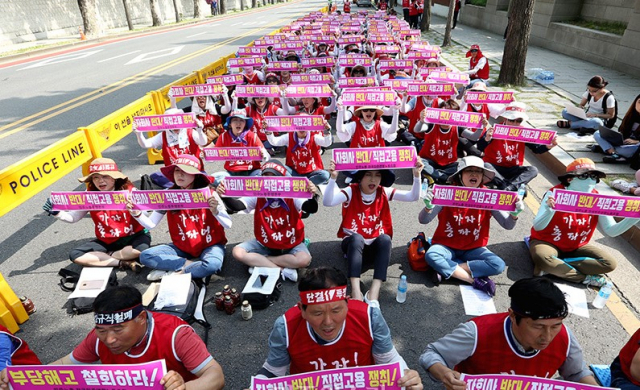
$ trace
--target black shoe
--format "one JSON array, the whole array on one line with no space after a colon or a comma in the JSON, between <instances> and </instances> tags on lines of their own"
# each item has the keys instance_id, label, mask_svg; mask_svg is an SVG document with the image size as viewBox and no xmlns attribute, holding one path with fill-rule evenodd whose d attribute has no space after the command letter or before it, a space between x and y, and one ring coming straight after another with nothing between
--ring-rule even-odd
<instances>
[{"instance_id":1,"label":"black shoe","mask_svg":"<svg viewBox=\"0 0 640 390\"><path fill-rule=\"evenodd\" d=\"M591 152L596 153L604 153L604 151L600 145L596 144L590 144L586 146Z\"/></svg>"},{"instance_id":2,"label":"black shoe","mask_svg":"<svg viewBox=\"0 0 640 390\"><path fill-rule=\"evenodd\" d=\"M579 135L582 136L594 134L596 131L596 129L592 128L581 128L577 129Z\"/></svg>"},{"instance_id":3,"label":"black shoe","mask_svg":"<svg viewBox=\"0 0 640 390\"><path fill-rule=\"evenodd\" d=\"M442 281L442 276L437 272L431 268L429 268L427 272L428 275L431 281L436 287L439 286Z\"/></svg>"},{"instance_id":4,"label":"black shoe","mask_svg":"<svg viewBox=\"0 0 640 390\"><path fill-rule=\"evenodd\" d=\"M627 162L627 158L621 156L616 153L609 155L603 157L603 162L606 163L625 163Z\"/></svg>"}]
</instances>

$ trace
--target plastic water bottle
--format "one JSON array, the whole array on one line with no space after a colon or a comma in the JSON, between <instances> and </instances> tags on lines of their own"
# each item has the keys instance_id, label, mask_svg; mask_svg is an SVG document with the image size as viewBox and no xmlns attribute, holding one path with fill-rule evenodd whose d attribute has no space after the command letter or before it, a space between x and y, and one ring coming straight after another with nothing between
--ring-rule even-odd
<instances>
[{"instance_id":1,"label":"plastic water bottle","mask_svg":"<svg viewBox=\"0 0 640 390\"><path fill-rule=\"evenodd\" d=\"M526 192L526 186L523 182L518 188L517 192L519 199L523 199Z\"/></svg>"},{"instance_id":2,"label":"plastic water bottle","mask_svg":"<svg viewBox=\"0 0 640 390\"><path fill-rule=\"evenodd\" d=\"M429 186L428 180L425 177L422 182L420 194L420 198L422 199L426 198Z\"/></svg>"},{"instance_id":3,"label":"plastic water bottle","mask_svg":"<svg viewBox=\"0 0 640 390\"><path fill-rule=\"evenodd\" d=\"M407 284L406 275L402 275L398 285L398 288L396 297L396 301L399 303L404 303L406 300L406 295L408 287Z\"/></svg>"},{"instance_id":4,"label":"plastic water bottle","mask_svg":"<svg viewBox=\"0 0 640 390\"><path fill-rule=\"evenodd\" d=\"M594 300L593 299L592 305L596 308L600 309L604 307L611 294L612 290L612 284L611 282L607 282L607 284L600 288L598 294Z\"/></svg>"}]
</instances>

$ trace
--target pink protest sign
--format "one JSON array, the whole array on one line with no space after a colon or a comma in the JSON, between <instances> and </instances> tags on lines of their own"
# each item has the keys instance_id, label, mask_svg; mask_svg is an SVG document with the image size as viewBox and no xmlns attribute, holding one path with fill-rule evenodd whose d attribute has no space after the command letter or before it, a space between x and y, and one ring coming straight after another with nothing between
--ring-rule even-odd
<instances>
[{"instance_id":1,"label":"pink protest sign","mask_svg":"<svg viewBox=\"0 0 640 390\"><path fill-rule=\"evenodd\" d=\"M419 69L419 72L421 76L427 76L431 74L431 73L440 72L445 72L450 73L454 71L451 68L447 67L423 67Z\"/></svg>"},{"instance_id":2,"label":"pink protest sign","mask_svg":"<svg viewBox=\"0 0 640 390\"><path fill-rule=\"evenodd\" d=\"M633 197L615 196L590 193L585 193L556 189L554 190L555 206L553 210L597 215L604 215L618 217L623 217L640 218L640 199Z\"/></svg>"},{"instance_id":3,"label":"pink protest sign","mask_svg":"<svg viewBox=\"0 0 640 390\"><path fill-rule=\"evenodd\" d=\"M285 198L297 198L308 199L312 197L309 187L309 182L307 178L303 177L234 177L230 176L223 179L223 182L226 190L224 196L231 197L241 197L245 196L252 197Z\"/></svg>"},{"instance_id":4,"label":"pink protest sign","mask_svg":"<svg viewBox=\"0 0 640 390\"><path fill-rule=\"evenodd\" d=\"M263 39L262 39L254 41L254 46L252 47L260 47L267 48L271 46L273 46L280 41L279 39L267 38Z\"/></svg>"},{"instance_id":5,"label":"pink protest sign","mask_svg":"<svg viewBox=\"0 0 640 390\"><path fill-rule=\"evenodd\" d=\"M361 65L365 67L370 67L372 63L371 58L367 57L358 57L348 56L346 57L340 57L338 60L338 65L342 66L343 67L352 67L357 65Z\"/></svg>"},{"instance_id":6,"label":"pink protest sign","mask_svg":"<svg viewBox=\"0 0 640 390\"><path fill-rule=\"evenodd\" d=\"M380 70L401 69L399 70L408 69L412 69L413 67L413 62L409 60L400 60L396 59L394 60L380 60L379 62L379 66Z\"/></svg>"},{"instance_id":7,"label":"pink protest sign","mask_svg":"<svg viewBox=\"0 0 640 390\"><path fill-rule=\"evenodd\" d=\"M262 160L263 157L259 147L213 147L203 149L205 161L235 161L239 160L246 161L257 161Z\"/></svg>"},{"instance_id":8,"label":"pink protest sign","mask_svg":"<svg viewBox=\"0 0 640 390\"><path fill-rule=\"evenodd\" d=\"M333 96L333 92L329 86L325 84L314 84L310 85L291 85L286 88L286 93L287 97L303 98L304 97L329 97Z\"/></svg>"},{"instance_id":9,"label":"pink protest sign","mask_svg":"<svg viewBox=\"0 0 640 390\"><path fill-rule=\"evenodd\" d=\"M374 50L376 54L389 53L398 53L400 50L399 46L395 45L391 46L385 45L378 45L374 47Z\"/></svg>"},{"instance_id":10,"label":"pink protest sign","mask_svg":"<svg viewBox=\"0 0 640 390\"><path fill-rule=\"evenodd\" d=\"M551 145L556 135L556 131L550 130L545 130L529 128L501 125L494 125L493 138L521 142L525 142L537 144Z\"/></svg>"},{"instance_id":11,"label":"pink protest sign","mask_svg":"<svg viewBox=\"0 0 640 390\"><path fill-rule=\"evenodd\" d=\"M288 71L297 70L298 66L298 65L297 61L273 61L275 62L270 62L268 65L268 71Z\"/></svg>"},{"instance_id":12,"label":"pink protest sign","mask_svg":"<svg viewBox=\"0 0 640 390\"><path fill-rule=\"evenodd\" d=\"M137 210L165 210L188 209L198 209L209 208L207 200L211 195L209 188L192 190L157 190L135 191L131 191L131 199L133 204L133 208Z\"/></svg>"},{"instance_id":13,"label":"pink protest sign","mask_svg":"<svg viewBox=\"0 0 640 390\"><path fill-rule=\"evenodd\" d=\"M96 388L103 390L163 390L165 385L160 385L160 381L166 373L165 360L159 360L148 363L123 365L80 364L76 365L40 365L6 366L7 374L11 387L15 390L31 390L35 389L44 390L84 390Z\"/></svg>"},{"instance_id":14,"label":"pink protest sign","mask_svg":"<svg viewBox=\"0 0 640 390\"><path fill-rule=\"evenodd\" d=\"M433 51L440 52L441 50L442 49L438 46L433 46L431 45L427 42L423 42L421 43L412 43L410 47L411 52L412 51Z\"/></svg>"},{"instance_id":15,"label":"pink protest sign","mask_svg":"<svg viewBox=\"0 0 640 390\"><path fill-rule=\"evenodd\" d=\"M80 192L51 192L50 199L53 204L53 210L58 211L89 210L126 210L126 206L128 191L84 191Z\"/></svg>"},{"instance_id":16,"label":"pink protest sign","mask_svg":"<svg viewBox=\"0 0 640 390\"><path fill-rule=\"evenodd\" d=\"M267 49L264 47L249 46L239 47L237 54L239 55L246 56L251 56L255 55L262 56L267 54Z\"/></svg>"},{"instance_id":17,"label":"pink protest sign","mask_svg":"<svg viewBox=\"0 0 640 390\"><path fill-rule=\"evenodd\" d=\"M328 84L332 82L332 78L331 74L327 73L323 73L319 74L291 74L292 84Z\"/></svg>"},{"instance_id":18,"label":"pink protest sign","mask_svg":"<svg viewBox=\"0 0 640 390\"><path fill-rule=\"evenodd\" d=\"M238 85L235 90L236 96L239 97L281 97L281 92L279 85Z\"/></svg>"},{"instance_id":19,"label":"pink protest sign","mask_svg":"<svg viewBox=\"0 0 640 390\"><path fill-rule=\"evenodd\" d=\"M358 44L362 42L364 38L363 37L362 35L355 35L353 36L349 36L338 38L337 43L340 45L354 44Z\"/></svg>"},{"instance_id":20,"label":"pink protest sign","mask_svg":"<svg viewBox=\"0 0 640 390\"><path fill-rule=\"evenodd\" d=\"M408 86L406 90L408 95L413 96L448 96L455 95L456 91L453 84L447 83L433 83L417 82L413 82L408 84Z\"/></svg>"},{"instance_id":21,"label":"pink protest sign","mask_svg":"<svg viewBox=\"0 0 640 390\"><path fill-rule=\"evenodd\" d=\"M381 35L373 35L368 37L368 41L374 43L389 42L393 42L393 37L390 35L379 34Z\"/></svg>"},{"instance_id":22,"label":"pink protest sign","mask_svg":"<svg viewBox=\"0 0 640 390\"><path fill-rule=\"evenodd\" d=\"M510 91L504 92L500 91L482 92L480 91L466 91L465 98L466 103L497 103L506 104L514 101L514 92Z\"/></svg>"},{"instance_id":23,"label":"pink protest sign","mask_svg":"<svg viewBox=\"0 0 640 390\"><path fill-rule=\"evenodd\" d=\"M317 45L323 43L329 45L334 45L336 42L335 38L334 38L327 36L314 36L309 38L310 42ZM330 58L334 58L332 57L327 57Z\"/></svg>"},{"instance_id":24,"label":"pink protest sign","mask_svg":"<svg viewBox=\"0 0 640 390\"><path fill-rule=\"evenodd\" d=\"M508 211L510 212L515 210L515 204L517 201L517 193L513 192L457 186L447 186L435 185L433 189L434 196L432 203L435 205L440 205L446 207L460 207L474 209Z\"/></svg>"},{"instance_id":25,"label":"pink protest sign","mask_svg":"<svg viewBox=\"0 0 640 390\"><path fill-rule=\"evenodd\" d=\"M415 61L416 60L427 60L433 58L438 58L439 53L435 51L413 51L408 54L408 59Z\"/></svg>"},{"instance_id":26,"label":"pink protest sign","mask_svg":"<svg viewBox=\"0 0 640 390\"><path fill-rule=\"evenodd\" d=\"M197 127L195 120L195 116L191 113L182 113L180 114L170 114L134 117L134 124L136 127L136 131L140 132L155 131L159 131L173 129L193 128Z\"/></svg>"},{"instance_id":27,"label":"pink protest sign","mask_svg":"<svg viewBox=\"0 0 640 390\"><path fill-rule=\"evenodd\" d=\"M406 146L404 147L355 148L333 149L332 159L335 161L336 171L348 171L366 169L366 170L379 169L414 168L416 160L416 147Z\"/></svg>"},{"instance_id":28,"label":"pink protest sign","mask_svg":"<svg viewBox=\"0 0 640 390\"><path fill-rule=\"evenodd\" d=\"M239 58L233 58L229 59L228 64L230 68L256 67L262 66L262 62L261 58L255 57L243 57Z\"/></svg>"},{"instance_id":29,"label":"pink protest sign","mask_svg":"<svg viewBox=\"0 0 640 390\"><path fill-rule=\"evenodd\" d=\"M317 57L313 58L305 58L301 59L301 63L303 68L324 67L333 67L335 64L335 58L331 57Z\"/></svg>"},{"instance_id":30,"label":"pink protest sign","mask_svg":"<svg viewBox=\"0 0 640 390\"><path fill-rule=\"evenodd\" d=\"M383 91L377 91L358 89L359 90L350 89L347 91L343 91L341 95L341 101L344 106L354 106L373 105L392 106L396 105L396 94L392 91L387 92Z\"/></svg>"},{"instance_id":31,"label":"pink protest sign","mask_svg":"<svg viewBox=\"0 0 640 390\"><path fill-rule=\"evenodd\" d=\"M409 84L412 81L409 79L386 79L384 80L383 81L383 85L386 86L390 87L395 91L403 91L407 89Z\"/></svg>"},{"instance_id":32,"label":"pink protest sign","mask_svg":"<svg viewBox=\"0 0 640 390\"><path fill-rule=\"evenodd\" d=\"M284 42L279 42L273 45L274 49L277 50L283 51L284 50L289 50L300 51L304 49L304 45L303 42L295 41L286 41Z\"/></svg>"},{"instance_id":33,"label":"pink protest sign","mask_svg":"<svg viewBox=\"0 0 640 390\"><path fill-rule=\"evenodd\" d=\"M291 116L265 116L265 119L268 131L288 132L297 131L325 131L324 118L322 115L293 115Z\"/></svg>"},{"instance_id":34,"label":"pink protest sign","mask_svg":"<svg viewBox=\"0 0 640 390\"><path fill-rule=\"evenodd\" d=\"M467 389L517 389L540 390L546 389L561 390L601 390L605 389L614 390L611 388L554 379L550 379L539 377L533 377L520 375L500 374L470 375L462 373L460 379L467 383Z\"/></svg>"},{"instance_id":35,"label":"pink protest sign","mask_svg":"<svg viewBox=\"0 0 640 390\"><path fill-rule=\"evenodd\" d=\"M361 28L360 26L342 26L340 29L340 31L345 32L360 32Z\"/></svg>"},{"instance_id":36,"label":"pink protest sign","mask_svg":"<svg viewBox=\"0 0 640 390\"><path fill-rule=\"evenodd\" d=\"M345 390L368 389L401 390L396 381L402 377L402 373L399 362L387 364L346 368L331 369L273 378L268 379L264 378L252 377L251 390L302 389L341 389Z\"/></svg>"},{"instance_id":37,"label":"pink protest sign","mask_svg":"<svg viewBox=\"0 0 640 390\"><path fill-rule=\"evenodd\" d=\"M375 86L375 77L341 77L338 82L339 88L351 88L358 87Z\"/></svg>"},{"instance_id":38,"label":"pink protest sign","mask_svg":"<svg viewBox=\"0 0 640 390\"><path fill-rule=\"evenodd\" d=\"M207 78L207 83L212 84L224 84L225 86L238 85L244 83L243 75L239 73L235 74L214 76Z\"/></svg>"},{"instance_id":39,"label":"pink protest sign","mask_svg":"<svg viewBox=\"0 0 640 390\"><path fill-rule=\"evenodd\" d=\"M177 86L171 86L168 94L170 97L177 98L195 96L201 96L218 95L223 92L223 85L221 84L208 83L208 84L187 85Z\"/></svg>"},{"instance_id":40,"label":"pink protest sign","mask_svg":"<svg viewBox=\"0 0 640 390\"><path fill-rule=\"evenodd\" d=\"M465 84L469 84L469 75L460 73L448 72L437 71L433 71L429 73L429 78L436 81L450 82L454 83Z\"/></svg>"},{"instance_id":41,"label":"pink protest sign","mask_svg":"<svg viewBox=\"0 0 640 390\"><path fill-rule=\"evenodd\" d=\"M484 116L482 113L469 112L465 112L453 110L438 109L432 108L427 108L426 111L425 121L429 123L468 127L473 128L479 128L483 126L482 120Z\"/></svg>"}]
</instances>

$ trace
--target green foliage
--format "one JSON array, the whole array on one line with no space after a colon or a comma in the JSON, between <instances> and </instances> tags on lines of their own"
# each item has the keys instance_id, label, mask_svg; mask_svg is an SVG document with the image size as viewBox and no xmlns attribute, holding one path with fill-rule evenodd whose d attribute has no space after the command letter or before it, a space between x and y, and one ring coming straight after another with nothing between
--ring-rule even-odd
<instances>
[{"instance_id":1,"label":"green foliage","mask_svg":"<svg viewBox=\"0 0 640 390\"><path fill-rule=\"evenodd\" d=\"M607 22L591 21L580 19L576 20L572 20L563 22L564 23L574 25L581 27L595 30L614 34L622 36L627 27L627 24L622 22Z\"/></svg>"},{"instance_id":2,"label":"green foliage","mask_svg":"<svg viewBox=\"0 0 640 390\"><path fill-rule=\"evenodd\" d=\"M469 4L479 6L486 6L487 0L471 0L467 3Z\"/></svg>"}]
</instances>

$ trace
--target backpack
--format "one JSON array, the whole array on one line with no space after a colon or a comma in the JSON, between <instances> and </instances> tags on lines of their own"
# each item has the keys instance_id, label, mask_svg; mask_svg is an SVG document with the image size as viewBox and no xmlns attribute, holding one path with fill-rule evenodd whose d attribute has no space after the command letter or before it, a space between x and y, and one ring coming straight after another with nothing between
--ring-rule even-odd
<instances>
[{"instance_id":1,"label":"backpack","mask_svg":"<svg viewBox=\"0 0 640 390\"><path fill-rule=\"evenodd\" d=\"M608 128L613 128L617 120L618 112L618 103L614 96L615 105L614 103L614 116L611 118L604 121L604 126ZM610 91L603 96L602 101L602 108L604 113L606 114L608 109L606 102L609 96L613 96L613 93ZM589 98L589 104L591 103L592 97L591 95Z\"/></svg>"},{"instance_id":2,"label":"backpack","mask_svg":"<svg viewBox=\"0 0 640 390\"><path fill-rule=\"evenodd\" d=\"M411 241L406 245L408 246L407 253L407 257L409 261L409 264L412 270L418 272L422 272L427 271L429 267L425 259L425 252L429 249L430 245L425 236L424 232L419 232L417 236L411 239Z\"/></svg>"},{"instance_id":3,"label":"backpack","mask_svg":"<svg viewBox=\"0 0 640 390\"><path fill-rule=\"evenodd\" d=\"M273 291L269 294L263 294L258 292L246 293L242 293L242 300L247 300L253 309L258 310L262 310L272 305L277 301L278 301L282 293L282 285L283 281L282 276L280 276L274 286ZM261 275L260 278L263 284L266 280L266 276Z\"/></svg>"},{"instance_id":4,"label":"backpack","mask_svg":"<svg viewBox=\"0 0 640 390\"><path fill-rule=\"evenodd\" d=\"M58 274L61 278L59 284L61 289L66 292L72 292L74 291L81 275L76 272L63 268L59 270ZM71 308L74 314L85 314L93 311L93 304L96 298L82 297L81 297L71 299ZM106 288L112 287L118 285L117 276L114 269L111 273Z\"/></svg>"}]
</instances>

